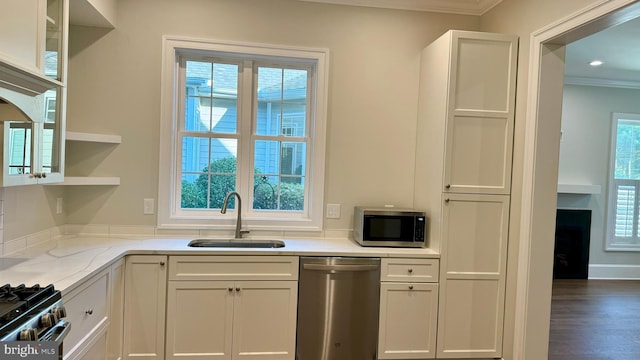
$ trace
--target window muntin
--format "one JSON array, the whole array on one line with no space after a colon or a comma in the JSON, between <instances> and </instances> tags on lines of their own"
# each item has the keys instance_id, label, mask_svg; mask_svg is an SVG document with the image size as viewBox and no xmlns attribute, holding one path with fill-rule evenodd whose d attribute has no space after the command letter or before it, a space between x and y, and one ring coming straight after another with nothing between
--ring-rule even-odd
<instances>
[{"instance_id":1,"label":"window muntin","mask_svg":"<svg viewBox=\"0 0 640 360\"><path fill-rule=\"evenodd\" d=\"M640 114L630 114L614 113L612 120L612 136L610 154L609 194L606 249L613 250L630 251L628 250L640 251L640 198L637 194L640 194Z\"/></svg>"},{"instance_id":2,"label":"window muntin","mask_svg":"<svg viewBox=\"0 0 640 360\"><path fill-rule=\"evenodd\" d=\"M321 230L326 110L326 50L293 49L200 41L166 39L163 85L173 84L173 100L163 91L163 121L161 137L172 141L174 150L161 149L158 227L189 227L208 228L225 227L234 213L224 216L218 212L225 194L235 190L242 194L243 222L254 229L277 227L281 229ZM169 196L163 197L163 189L172 189ZM169 166L164 159L180 160ZM168 63L172 54L174 65ZM235 200L229 208L235 209Z\"/></svg>"}]
</instances>

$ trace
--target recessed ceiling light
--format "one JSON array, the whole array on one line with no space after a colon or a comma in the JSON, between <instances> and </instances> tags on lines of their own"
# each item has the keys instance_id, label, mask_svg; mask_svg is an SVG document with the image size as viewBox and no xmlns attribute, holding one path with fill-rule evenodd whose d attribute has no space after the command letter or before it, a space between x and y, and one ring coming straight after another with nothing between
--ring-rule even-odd
<instances>
[{"instance_id":1,"label":"recessed ceiling light","mask_svg":"<svg viewBox=\"0 0 640 360\"><path fill-rule=\"evenodd\" d=\"M599 66L603 64L603 61L598 60L594 60L589 63L589 65L596 67L594 66Z\"/></svg>"}]
</instances>

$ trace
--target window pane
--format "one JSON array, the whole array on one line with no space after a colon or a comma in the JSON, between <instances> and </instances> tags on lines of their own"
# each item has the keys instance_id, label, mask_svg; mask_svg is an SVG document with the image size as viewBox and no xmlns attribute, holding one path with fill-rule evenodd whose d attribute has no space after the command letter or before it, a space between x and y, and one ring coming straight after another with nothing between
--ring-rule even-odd
<instances>
[{"instance_id":1,"label":"window pane","mask_svg":"<svg viewBox=\"0 0 640 360\"><path fill-rule=\"evenodd\" d=\"M627 120L619 120L616 131L615 177L617 179L640 179L640 125L637 121Z\"/></svg>"},{"instance_id":2,"label":"window pane","mask_svg":"<svg viewBox=\"0 0 640 360\"><path fill-rule=\"evenodd\" d=\"M301 180L300 178L282 177L281 180L282 180L280 189L279 198L279 208L282 210L289 210L302 211L304 207L304 182L297 183Z\"/></svg>"},{"instance_id":3,"label":"window pane","mask_svg":"<svg viewBox=\"0 0 640 360\"><path fill-rule=\"evenodd\" d=\"M187 96L198 96L211 97L211 92L213 79L212 74L212 62L186 61L186 75L185 88Z\"/></svg>"},{"instance_id":4,"label":"window pane","mask_svg":"<svg viewBox=\"0 0 640 360\"><path fill-rule=\"evenodd\" d=\"M634 186L627 186L621 185L617 187L615 212L615 225L614 229L616 237L633 237L633 226L635 206L635 199L636 195Z\"/></svg>"},{"instance_id":5,"label":"window pane","mask_svg":"<svg viewBox=\"0 0 640 360\"><path fill-rule=\"evenodd\" d=\"M258 140L255 142L254 187L254 209L269 209L302 211L304 207L304 200L305 184L304 180L306 155L306 144L302 142L286 142Z\"/></svg>"},{"instance_id":6,"label":"window pane","mask_svg":"<svg viewBox=\"0 0 640 360\"><path fill-rule=\"evenodd\" d=\"M182 183L182 192L181 203L183 208L221 208L223 200L227 193L236 189L236 177L237 139L231 139L184 137L183 142Z\"/></svg>"},{"instance_id":7,"label":"window pane","mask_svg":"<svg viewBox=\"0 0 640 360\"><path fill-rule=\"evenodd\" d=\"M259 209L276 210L278 207L278 176L268 176L263 175L254 177L254 198L253 209Z\"/></svg>"},{"instance_id":8,"label":"window pane","mask_svg":"<svg viewBox=\"0 0 640 360\"><path fill-rule=\"evenodd\" d=\"M188 131L200 131L207 132L212 131L222 133L237 133L237 107L238 85L238 65L232 64L223 64L204 62L187 61L186 78L185 116L184 129Z\"/></svg>"},{"instance_id":9,"label":"window pane","mask_svg":"<svg viewBox=\"0 0 640 360\"><path fill-rule=\"evenodd\" d=\"M302 176L305 174L306 150L306 143L298 142L283 142L282 144L280 166L280 174L287 175L297 175Z\"/></svg>"},{"instance_id":10,"label":"window pane","mask_svg":"<svg viewBox=\"0 0 640 360\"><path fill-rule=\"evenodd\" d=\"M13 122L10 124L9 137L9 174L31 174L31 145L32 123Z\"/></svg>"},{"instance_id":11,"label":"window pane","mask_svg":"<svg viewBox=\"0 0 640 360\"><path fill-rule=\"evenodd\" d=\"M303 137L306 133L307 80L307 71L291 69L258 67L258 76L257 98L258 98L257 110L256 133L260 135L275 136L282 135Z\"/></svg>"}]
</instances>

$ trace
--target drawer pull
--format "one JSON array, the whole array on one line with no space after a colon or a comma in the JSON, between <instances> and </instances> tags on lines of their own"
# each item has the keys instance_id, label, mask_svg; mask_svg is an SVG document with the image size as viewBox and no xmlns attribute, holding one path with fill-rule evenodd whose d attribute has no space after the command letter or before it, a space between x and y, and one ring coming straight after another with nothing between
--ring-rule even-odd
<instances>
[{"instance_id":1,"label":"drawer pull","mask_svg":"<svg viewBox=\"0 0 640 360\"><path fill-rule=\"evenodd\" d=\"M408 270L408 274L409 272L411 274L413 271L412 267L411 269L410 267Z\"/></svg>"},{"instance_id":2,"label":"drawer pull","mask_svg":"<svg viewBox=\"0 0 640 360\"><path fill-rule=\"evenodd\" d=\"M160 266L165 266L165 262L164 261L160 261L159 265L160 263Z\"/></svg>"},{"instance_id":3,"label":"drawer pull","mask_svg":"<svg viewBox=\"0 0 640 360\"><path fill-rule=\"evenodd\" d=\"M93 313L93 309L89 309L85 311L85 314L90 315L94 314Z\"/></svg>"},{"instance_id":4,"label":"drawer pull","mask_svg":"<svg viewBox=\"0 0 640 360\"><path fill-rule=\"evenodd\" d=\"M412 290L413 290L413 285L409 285L409 289Z\"/></svg>"},{"instance_id":5,"label":"drawer pull","mask_svg":"<svg viewBox=\"0 0 640 360\"><path fill-rule=\"evenodd\" d=\"M238 292L240 292L241 288L240 287L236 287L235 290Z\"/></svg>"}]
</instances>

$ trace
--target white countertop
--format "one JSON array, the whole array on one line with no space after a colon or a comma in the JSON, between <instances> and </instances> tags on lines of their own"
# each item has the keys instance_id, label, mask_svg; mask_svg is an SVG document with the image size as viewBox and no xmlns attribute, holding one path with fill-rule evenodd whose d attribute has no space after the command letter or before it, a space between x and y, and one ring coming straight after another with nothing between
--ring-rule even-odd
<instances>
[{"instance_id":1,"label":"white countertop","mask_svg":"<svg viewBox=\"0 0 640 360\"><path fill-rule=\"evenodd\" d=\"M52 284L65 295L87 278L97 273L125 255L142 255L146 254L169 255L276 255L384 257L439 258L439 253L427 248L402 248L362 247L349 239L284 239L286 246L282 248L232 248L191 248L186 245L194 238L156 238L144 239L131 237L65 236L0 258L0 284L8 283L14 285L23 283L28 286L35 284L45 285Z\"/></svg>"}]
</instances>

